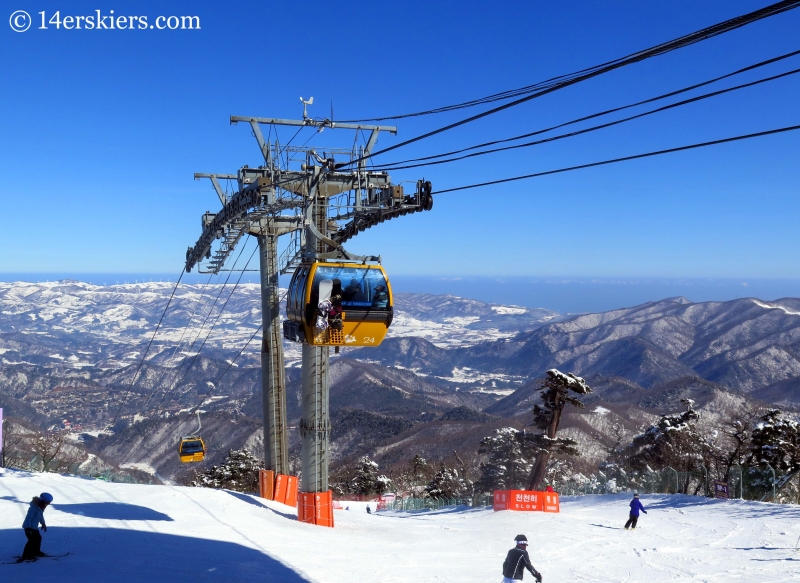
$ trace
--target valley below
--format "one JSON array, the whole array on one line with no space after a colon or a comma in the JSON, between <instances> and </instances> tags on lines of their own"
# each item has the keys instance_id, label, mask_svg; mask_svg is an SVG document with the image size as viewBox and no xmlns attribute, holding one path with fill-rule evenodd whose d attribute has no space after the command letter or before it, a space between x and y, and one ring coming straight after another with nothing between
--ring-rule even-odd
<instances>
[{"instance_id":1,"label":"valley below","mask_svg":"<svg viewBox=\"0 0 800 583\"><path fill-rule=\"evenodd\" d=\"M718 419L744 404L795 411L800 402L800 299L786 298L770 302L752 298L696 304L680 296L597 314L562 315L549 310L491 304L449 295L396 294L394 321L387 338L378 348L346 349L331 357L330 386L332 470L366 454L390 475L416 456L476 469L480 441L502 427L529 427L541 377L552 367L584 377L594 391L585 398L585 409L567 409L560 431L577 442L581 455L575 471L591 472L615 444L633 437L661 414L682 410L681 399L692 399L701 415ZM246 448L260 456L263 449L260 348L260 298L258 285L220 286L180 285L167 312L163 312L174 286L166 282L101 286L64 280L44 283L0 283L0 404L14 433L56 431L67 436L76 466L89 473L111 472L138 481L185 483L195 471L220 463L229 450ZM287 411L292 462L299 468L300 344L284 344L288 388ZM198 421L188 413L201 402L203 435L210 451L206 461L189 470L176 459L178 436L192 433Z\"/></svg>"}]
</instances>

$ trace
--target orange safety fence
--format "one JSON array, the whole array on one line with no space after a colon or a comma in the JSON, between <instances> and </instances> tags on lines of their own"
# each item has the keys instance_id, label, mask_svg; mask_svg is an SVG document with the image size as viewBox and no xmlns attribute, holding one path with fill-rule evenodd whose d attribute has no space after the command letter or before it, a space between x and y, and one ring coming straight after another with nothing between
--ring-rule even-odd
<instances>
[{"instance_id":1,"label":"orange safety fence","mask_svg":"<svg viewBox=\"0 0 800 583\"><path fill-rule=\"evenodd\" d=\"M329 490L325 492L306 492L300 493L300 498L298 504L298 521L307 523L330 527L334 527L332 491Z\"/></svg>"},{"instance_id":2,"label":"orange safety fence","mask_svg":"<svg viewBox=\"0 0 800 583\"><path fill-rule=\"evenodd\" d=\"M259 493L261 498L272 500L274 496L274 485L275 475L273 470L263 470L263 469L259 471Z\"/></svg>"},{"instance_id":3,"label":"orange safety fence","mask_svg":"<svg viewBox=\"0 0 800 583\"><path fill-rule=\"evenodd\" d=\"M298 478L295 476L287 476L286 485L286 492L284 504L291 506L296 506L298 498Z\"/></svg>"},{"instance_id":4,"label":"orange safety fence","mask_svg":"<svg viewBox=\"0 0 800 583\"><path fill-rule=\"evenodd\" d=\"M298 521L306 523L315 524L315 508L314 497L315 493L301 492L298 503Z\"/></svg>"},{"instance_id":5,"label":"orange safety fence","mask_svg":"<svg viewBox=\"0 0 800 583\"><path fill-rule=\"evenodd\" d=\"M273 470L259 470L259 494L263 498L283 503L292 506L296 506L298 498L298 480L296 476L291 476L279 474L276 475Z\"/></svg>"}]
</instances>

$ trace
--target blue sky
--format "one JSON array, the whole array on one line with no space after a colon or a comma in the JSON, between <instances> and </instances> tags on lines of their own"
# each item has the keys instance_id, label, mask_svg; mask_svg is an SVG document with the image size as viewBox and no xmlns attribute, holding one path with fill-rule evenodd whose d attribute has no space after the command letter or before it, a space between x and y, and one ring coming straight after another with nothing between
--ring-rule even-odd
<instances>
[{"instance_id":1,"label":"blue sky","mask_svg":"<svg viewBox=\"0 0 800 583\"><path fill-rule=\"evenodd\" d=\"M344 5L319 2L150 2L17 0L0 14L0 111L0 127L1 273L144 273L178 277L186 248L200 235L200 214L220 205L207 181L193 181L193 172L234 172L243 164L258 165L261 157L248 128L228 125L229 115L300 117L299 96L315 96L311 115L328 115L332 101L338 120L408 112L468 100L598 64L766 5L767 1L571 2L351 2ZM799 279L800 165L797 161L800 132L436 197L434 210L388 222L357 237L348 246L357 252L381 254L390 273L430 276L444 275ZM430 154L532 130L662 93L800 48L800 14L797 10L580 84L387 155L384 162ZM395 181L427 178L440 189L800 123L797 110L799 75L585 136L454 164L392 173ZM118 15L198 15L200 31L114 30L37 30L39 13L60 10L62 16L114 12ZM398 137L382 136L381 148L463 117L464 112L400 120ZM719 88L800 67L797 57L713 87ZM311 138L310 146L349 146L353 134L326 131ZM7 18L18 8L34 15L35 25L22 34L11 31Z\"/></svg>"}]
</instances>

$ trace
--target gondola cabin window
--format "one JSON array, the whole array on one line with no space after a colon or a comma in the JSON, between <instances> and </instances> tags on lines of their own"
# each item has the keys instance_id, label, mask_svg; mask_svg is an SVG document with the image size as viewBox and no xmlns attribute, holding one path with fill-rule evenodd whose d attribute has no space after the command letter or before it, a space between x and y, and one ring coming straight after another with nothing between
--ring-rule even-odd
<instances>
[{"instance_id":1,"label":"gondola cabin window","mask_svg":"<svg viewBox=\"0 0 800 583\"><path fill-rule=\"evenodd\" d=\"M204 451L203 444L199 441L188 441L183 443L181 449L181 454L193 454Z\"/></svg>"},{"instance_id":2,"label":"gondola cabin window","mask_svg":"<svg viewBox=\"0 0 800 583\"><path fill-rule=\"evenodd\" d=\"M340 296L341 306L344 311L353 310L370 310L387 311L390 305L387 282L382 271L377 269L337 266L317 266L312 286L310 303L317 306L321 300L320 295L320 283L325 282L322 286L322 293L328 297L323 299L335 298L337 294Z\"/></svg>"}]
</instances>

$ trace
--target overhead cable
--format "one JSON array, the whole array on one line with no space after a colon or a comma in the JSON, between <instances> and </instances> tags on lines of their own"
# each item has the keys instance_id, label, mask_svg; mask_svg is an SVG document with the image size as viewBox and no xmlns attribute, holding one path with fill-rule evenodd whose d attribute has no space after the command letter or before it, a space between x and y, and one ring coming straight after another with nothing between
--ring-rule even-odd
<instances>
[{"instance_id":1,"label":"overhead cable","mask_svg":"<svg viewBox=\"0 0 800 583\"><path fill-rule=\"evenodd\" d=\"M531 100L619 68L670 52L725 33L765 18L796 8L800 5L800 0L784 0L753 12L733 18L684 36L633 54L565 76L542 88L534 90L529 94L521 98L417 136L371 154L371 156L376 156L436 135L521 104ZM364 156L357 159L336 165L337 168L349 166L369 157Z\"/></svg>"},{"instance_id":2,"label":"overhead cable","mask_svg":"<svg viewBox=\"0 0 800 583\"><path fill-rule=\"evenodd\" d=\"M173 349L172 355L167 358L166 363L174 359L180 348L183 343L183 339L189 329L194 318L201 306L201 301L212 277L210 275L203 287L199 298L195 303L195 307L186 324L183 328L181 335L178 341L175 345ZM154 383L153 388L150 394L142 407L142 413L147 412L147 407L163 381L167 375L167 370L165 369L158 381Z\"/></svg>"},{"instance_id":3,"label":"overhead cable","mask_svg":"<svg viewBox=\"0 0 800 583\"><path fill-rule=\"evenodd\" d=\"M800 68L781 74L691 98L638 114L617 120L568 133L550 137L539 140L476 152L442 160L423 162L402 166L386 166L378 169L384 171L390 171L449 163L470 158L498 152L534 146L584 134L603 129L682 106L741 89L750 87L799 73Z\"/></svg>"},{"instance_id":4,"label":"overhead cable","mask_svg":"<svg viewBox=\"0 0 800 583\"><path fill-rule=\"evenodd\" d=\"M230 299L240 283L245 271L241 271L238 279L230 293L221 307L214 321L210 327L207 334L203 340L180 378L173 387L167 396L166 406L174 399L174 394L184 381L188 373L192 368L197 360L202 350L225 309ZM163 398L156 413L156 418L160 415L165 405ZM254 249L245 266L246 269L259 247L257 245ZM222 293L223 286L218 296ZM199 339L200 333L197 334ZM209 310L209 315L212 313ZM242 251L245 250L243 246Z\"/></svg>"},{"instance_id":5,"label":"overhead cable","mask_svg":"<svg viewBox=\"0 0 800 583\"><path fill-rule=\"evenodd\" d=\"M231 293L220 310L215 321L197 352L178 383L173 388L173 392L182 383L194 363L222 313L227 305L228 301L235 291L241 280L241 274ZM257 329L234 359L228 363L228 366L212 385L213 388L222 378L233 365L238 358L251 341L257 332L261 329L261 324ZM185 423L181 422L174 431L169 433L146 453L139 457L136 463L145 457ZM205 401L212 389L211 388L200 402L191 412L192 416ZM131 456L132 451L131 449L119 465L125 464ZM161 406L156 415L156 419L161 414ZM250 258L250 260L258 249L257 246Z\"/></svg>"},{"instance_id":6,"label":"overhead cable","mask_svg":"<svg viewBox=\"0 0 800 583\"><path fill-rule=\"evenodd\" d=\"M194 346L201 334L213 312L217 303L229 281L233 272L231 269L219 290L201 324L194 338L188 348L186 353L191 354ZM158 404L153 406L157 411L156 416L159 415L165 400L170 398L177 385L173 384L172 388L165 392ZM184 334L189 330L194 314L188 321L174 350L173 357L176 353L182 342ZM211 274L202 290L200 297L197 300L196 312L200 307L200 303L212 278L216 274ZM171 371L173 380L177 379L186 360L185 358L174 371ZM233 264L233 268L235 268L243 253L247 245L243 245ZM157 385L155 385L153 395L157 387L167 375L167 371L165 370ZM149 398L144 407L141 414L145 415L146 407L149 402ZM220 284L218 280L216 285Z\"/></svg>"},{"instance_id":7,"label":"overhead cable","mask_svg":"<svg viewBox=\"0 0 800 583\"><path fill-rule=\"evenodd\" d=\"M505 91L461 103L411 113L354 120L343 120L342 123L361 123L371 121L385 121L448 112L512 98L542 89L574 76L583 74L597 68L613 64L620 59L608 62L568 74L557 76L534 84L519 88ZM751 22L771 16L797 7L797 2L779 2L754 12L743 15L716 25L721 26L733 21L744 20L733 28L741 27ZM750 16L756 16L751 20L747 20ZM728 30L724 30L714 34L720 34ZM715 27L710 27L705 30Z\"/></svg>"},{"instance_id":8,"label":"overhead cable","mask_svg":"<svg viewBox=\"0 0 800 583\"><path fill-rule=\"evenodd\" d=\"M440 194L511 182L583 169L666 154L743 140L792 131L800 129L800 124L781 128L716 140L667 149L591 163L525 175L468 185L445 189L433 192L432 194Z\"/></svg>"},{"instance_id":9,"label":"overhead cable","mask_svg":"<svg viewBox=\"0 0 800 583\"><path fill-rule=\"evenodd\" d=\"M374 167L380 170L385 167L437 159L458 154L485 147L518 140L549 132L563 127L621 111L664 99L702 87L733 76L765 66L800 54L800 50L792 52L751 65L721 76L686 87L627 105L606 110L546 128L504 139L495 140L448 152L424 157L409 159L393 163L379 164Z\"/></svg>"},{"instance_id":10,"label":"overhead cable","mask_svg":"<svg viewBox=\"0 0 800 583\"><path fill-rule=\"evenodd\" d=\"M143 454L138 457L134 463L138 463L153 451L167 439L173 435L192 417L208 398L213 390L216 386L235 363L239 357L262 328L260 324L233 360L229 362L228 366L216 380L211 385L211 387L196 406L191 410L186 420L180 422L173 430L169 432L160 440ZM125 464L124 460L120 465Z\"/></svg>"},{"instance_id":11,"label":"overhead cable","mask_svg":"<svg viewBox=\"0 0 800 583\"><path fill-rule=\"evenodd\" d=\"M151 337L146 349L132 378L129 388L129 394L134 385L155 337L158 331L166 313L174 297L176 291L185 272L185 268L184 268L175 284L173 290L156 327ZM111 424L112 428L116 422L123 406L128 401L129 397L121 402L118 408Z\"/></svg>"}]
</instances>

